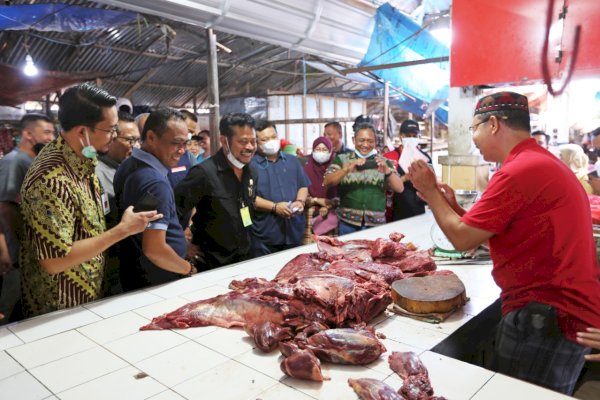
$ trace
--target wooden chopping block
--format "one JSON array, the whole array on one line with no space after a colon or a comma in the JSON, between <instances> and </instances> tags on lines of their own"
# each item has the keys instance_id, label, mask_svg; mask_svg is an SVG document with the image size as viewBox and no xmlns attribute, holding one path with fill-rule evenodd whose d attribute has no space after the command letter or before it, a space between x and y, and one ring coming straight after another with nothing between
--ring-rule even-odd
<instances>
[{"instance_id":1,"label":"wooden chopping block","mask_svg":"<svg viewBox=\"0 0 600 400\"><path fill-rule=\"evenodd\" d=\"M412 277L394 281L392 285L391 295L394 302L407 311L420 314L441 313L446 313L464 305L467 300L465 286L457 276L453 275L433 275L421 277Z\"/></svg>"}]
</instances>

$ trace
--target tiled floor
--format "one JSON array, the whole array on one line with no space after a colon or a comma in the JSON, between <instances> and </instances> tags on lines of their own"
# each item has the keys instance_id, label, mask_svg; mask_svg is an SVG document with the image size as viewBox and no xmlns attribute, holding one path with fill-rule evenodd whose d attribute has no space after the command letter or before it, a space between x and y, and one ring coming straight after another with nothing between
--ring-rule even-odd
<instances>
[{"instance_id":1,"label":"tiled floor","mask_svg":"<svg viewBox=\"0 0 600 400\"><path fill-rule=\"evenodd\" d=\"M169 284L20 322L0 329L0 398L9 400L80 399L149 399L156 400L235 399L262 400L355 399L356 395L348 385L347 379L365 377L383 380L397 389L403 382L388 368L387 357L393 351L413 351L420 355L428 369L436 392L450 399L470 399L481 400L511 397L510 393L526 393L528 398L557 399L561 397L533 386L427 351L495 300L499 292L491 279L489 266L451 267L465 283L472 300L464 309L439 326L404 318L387 311L373 321L378 331L388 336L382 341L388 350L379 360L367 366L344 366L322 363L323 374L332 379L322 383L303 381L285 376L279 368L281 357L277 351L266 355L256 349L253 342L243 330L207 327L168 331L139 331L139 327L146 324L154 317L174 310L187 303L225 293L230 280L256 276L272 279L282 266L298 254L317 249L312 245L201 274ZM414 220L402 221L368 231L368 237L386 237L391 231L411 232L409 240L426 247L430 244L429 231L432 221L431 214ZM365 237L365 232L359 232L352 237Z\"/></svg>"}]
</instances>

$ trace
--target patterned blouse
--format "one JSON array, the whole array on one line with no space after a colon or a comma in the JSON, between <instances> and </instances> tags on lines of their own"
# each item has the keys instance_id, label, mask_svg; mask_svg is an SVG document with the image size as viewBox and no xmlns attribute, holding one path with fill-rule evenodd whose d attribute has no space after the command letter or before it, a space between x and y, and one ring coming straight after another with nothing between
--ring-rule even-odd
<instances>
[{"instance_id":1,"label":"patterned blouse","mask_svg":"<svg viewBox=\"0 0 600 400\"><path fill-rule=\"evenodd\" d=\"M385 188L385 175L376 169L365 169L365 170L348 173L339 184L338 189L340 204L337 210L338 217L343 221L349 224L361 226L364 220L364 226L374 226L386 223L385 212L386 207ZM359 158L353 151L352 153L338 154L326 171L325 176L340 170L344 165L353 162ZM385 161L394 173L393 165L389 160ZM377 156L371 156L366 160L375 160Z\"/></svg>"},{"instance_id":2,"label":"patterned blouse","mask_svg":"<svg viewBox=\"0 0 600 400\"><path fill-rule=\"evenodd\" d=\"M101 253L89 260L60 273L52 275L46 272L39 264L39 260L63 257L69 253L75 241L97 236L105 231L105 223L101 200L101 187L95 174L96 159L81 160L60 135L56 140L47 145L34 161L26 176L21 189L22 204L21 209L23 215L25 235L21 252L22 288L23 312L27 317L76 306L100 298L104 267L104 255Z\"/></svg>"}]
</instances>

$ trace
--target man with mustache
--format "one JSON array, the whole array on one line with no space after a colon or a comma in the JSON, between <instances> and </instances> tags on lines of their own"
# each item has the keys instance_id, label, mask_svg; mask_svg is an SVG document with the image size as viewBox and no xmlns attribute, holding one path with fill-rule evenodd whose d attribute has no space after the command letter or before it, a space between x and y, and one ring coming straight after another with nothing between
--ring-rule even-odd
<instances>
[{"instance_id":1,"label":"man with mustache","mask_svg":"<svg viewBox=\"0 0 600 400\"><path fill-rule=\"evenodd\" d=\"M254 131L254 120L249 114L233 113L224 116L220 122L220 137L221 149L213 156L192 168L184 180L177 185L175 193L179 214L185 216L194 206L198 212L192 217L193 244L197 245L204 254L204 260L198 269L209 269L250 259L250 244L249 229L253 222L255 213L254 203L256 198L257 174L250 164L256 148L256 139Z\"/></svg>"}]
</instances>

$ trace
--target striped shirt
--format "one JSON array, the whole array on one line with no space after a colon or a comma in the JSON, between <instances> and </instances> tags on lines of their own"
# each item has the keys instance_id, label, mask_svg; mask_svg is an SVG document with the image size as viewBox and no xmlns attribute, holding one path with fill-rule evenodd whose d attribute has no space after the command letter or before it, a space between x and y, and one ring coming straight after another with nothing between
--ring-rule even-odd
<instances>
[{"instance_id":1,"label":"striped shirt","mask_svg":"<svg viewBox=\"0 0 600 400\"><path fill-rule=\"evenodd\" d=\"M59 138L47 145L34 161L26 176L21 189L22 209L25 232L21 255L23 312L27 317L76 306L100 298L104 268L104 257L101 253L89 260L60 273L52 275L46 272L40 265L39 260L64 257L72 250L73 242L97 236L105 231L105 223L101 200L101 187L95 173L96 159L81 160L60 135Z\"/></svg>"}]
</instances>

